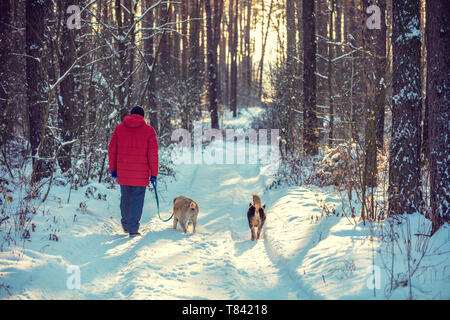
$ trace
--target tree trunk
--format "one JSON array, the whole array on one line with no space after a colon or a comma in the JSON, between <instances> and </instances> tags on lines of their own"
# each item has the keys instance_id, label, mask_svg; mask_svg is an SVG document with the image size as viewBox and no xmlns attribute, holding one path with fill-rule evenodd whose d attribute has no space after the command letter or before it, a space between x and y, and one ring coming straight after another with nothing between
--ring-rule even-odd
<instances>
[{"instance_id":1,"label":"tree trunk","mask_svg":"<svg viewBox=\"0 0 450 320\"><path fill-rule=\"evenodd\" d=\"M332 81L333 69L333 65L332 61L333 55L333 49L331 43L328 46L328 65L327 69L328 85L329 107L329 128L328 143L329 147L333 147L334 131L334 106L333 85ZM333 41L334 25L334 21L333 17L335 10L335 0L331 0L331 9L329 15L329 36L328 34L329 41Z\"/></svg>"},{"instance_id":2,"label":"tree trunk","mask_svg":"<svg viewBox=\"0 0 450 320\"><path fill-rule=\"evenodd\" d=\"M126 66L127 65L126 56L126 49L124 35L124 23L122 15L122 11L121 0L115 0L115 14L117 26L117 34L119 38L116 45L119 56L119 76L118 81L120 85L117 86L118 106L116 106L120 111L121 120L128 113L128 109L125 107L126 85L126 81L124 82L127 74L128 74Z\"/></svg>"},{"instance_id":3,"label":"tree trunk","mask_svg":"<svg viewBox=\"0 0 450 320\"><path fill-rule=\"evenodd\" d=\"M218 41L220 37L220 24L223 5L223 1L214 1L214 14L212 11L210 0L205 0L205 9L207 17L207 56L209 80L208 86L209 96L209 108L211 116L211 127L215 129L219 129L218 109L217 92L218 88L217 59L217 51Z\"/></svg>"},{"instance_id":4,"label":"tree trunk","mask_svg":"<svg viewBox=\"0 0 450 320\"><path fill-rule=\"evenodd\" d=\"M146 92L146 101L145 108L149 114L150 123L154 128L158 128L158 112L154 92L156 89L155 77L149 74L156 71L152 70L147 70L148 88ZM151 31L144 32L144 52L148 66L153 68L155 61L154 45L153 36L153 31L149 30ZM152 28L154 25L154 19L156 10L153 10L147 14L145 18L144 25L145 28ZM143 3L147 4L145 9L149 8L154 4L154 0L147 0Z\"/></svg>"},{"instance_id":5,"label":"tree trunk","mask_svg":"<svg viewBox=\"0 0 450 320\"><path fill-rule=\"evenodd\" d=\"M258 100L261 101L263 89L262 79L263 79L264 66L264 62L265 52L267 41L269 30L271 22L271 17L273 9L274 0L271 0L270 5L268 17L266 30L264 34L264 29L262 25L262 47L261 58L259 66L259 75L258 96ZM262 0L263 5L265 0Z\"/></svg>"},{"instance_id":6,"label":"tree trunk","mask_svg":"<svg viewBox=\"0 0 450 320\"><path fill-rule=\"evenodd\" d=\"M162 77L167 77L171 72L172 67L171 62L171 38L167 35L163 33L160 43L160 50L158 58L159 60L159 65L162 72ZM164 25L169 22L170 18L169 9L170 4L163 3L159 7L159 26ZM164 27L167 28L167 26Z\"/></svg>"},{"instance_id":7,"label":"tree trunk","mask_svg":"<svg viewBox=\"0 0 450 320\"><path fill-rule=\"evenodd\" d=\"M230 2L234 2L234 6L235 10L234 14L230 20L232 20L232 34L230 35L232 38L232 45L230 49L231 53L230 81L230 106L233 112L233 117L237 117L237 83L238 79L237 74L237 56L238 34L238 16L239 0L230 0Z\"/></svg>"},{"instance_id":8,"label":"tree trunk","mask_svg":"<svg viewBox=\"0 0 450 320\"><path fill-rule=\"evenodd\" d=\"M247 10L247 17L245 33L245 57L246 61L245 66L245 83L247 91L247 99L250 99L251 95L252 70L252 66L250 38L251 16L252 12L251 8L252 6L252 0L246 0Z\"/></svg>"},{"instance_id":9,"label":"tree trunk","mask_svg":"<svg viewBox=\"0 0 450 320\"><path fill-rule=\"evenodd\" d=\"M298 93L298 81L296 80L297 68L296 31L297 33L295 17L295 0L286 0L285 4L286 22L286 75L287 79L286 90L287 95L286 100L287 104L284 109L284 114L280 114L280 117L284 119L281 125L283 130L281 132L281 138L285 141L284 145L285 153L293 151L295 139L295 131L296 121L294 121L294 110L299 107L299 100L297 99Z\"/></svg>"},{"instance_id":10,"label":"tree trunk","mask_svg":"<svg viewBox=\"0 0 450 320\"><path fill-rule=\"evenodd\" d=\"M128 23L127 30L129 27L130 31L129 34L129 38L127 42L127 68L128 66L127 75L128 77L126 90L127 96L125 108L128 110L131 108L130 104L132 100L133 86L133 76L135 55L135 51L134 47L136 38L134 22L135 22L135 17L136 7L139 1L134 1L128 0L127 7L129 11L128 18L126 21Z\"/></svg>"},{"instance_id":11,"label":"tree trunk","mask_svg":"<svg viewBox=\"0 0 450 320\"><path fill-rule=\"evenodd\" d=\"M26 63L27 93L29 125L29 133L34 172L32 184L39 181L43 178L50 176L51 164L49 160L43 158L50 158L50 149L47 143L43 145L40 152L38 151L41 143L42 133L45 127L45 110L47 98L47 88L45 83L44 70L45 61L43 61L44 51L42 39L45 39L44 33L45 31L45 19L47 8L43 1L37 0L26 1L26 52L27 56Z\"/></svg>"},{"instance_id":12,"label":"tree trunk","mask_svg":"<svg viewBox=\"0 0 450 320\"><path fill-rule=\"evenodd\" d=\"M358 73L355 63L358 59L361 53L357 52L350 55L349 63L345 66L352 71L350 73L349 106L348 120L349 122L349 141L357 140L357 128L356 121L358 110L356 98L359 87L356 80L356 77ZM345 32L345 41L351 43L353 47L359 47L361 42L360 39L360 32L361 28L358 25L357 21L360 23L359 15L357 14L358 0L345 0L344 28Z\"/></svg>"},{"instance_id":13,"label":"tree trunk","mask_svg":"<svg viewBox=\"0 0 450 320\"><path fill-rule=\"evenodd\" d=\"M75 88L80 86L79 72L75 69L60 83L60 91L62 103L59 107L59 125L62 132L62 141L67 142L73 140L76 135L76 131L75 126L83 125L73 120L79 120L78 113L80 106L75 94ZM65 74L74 63L77 54L76 49L77 38L79 33L77 29L70 29L62 25L61 48L61 54L59 63L60 67L60 77ZM71 169L72 149L72 144L68 144L60 150L60 155L57 159L62 172L65 172ZM62 15L66 22L71 13L67 13L67 8L71 5L79 5L78 0L69 2L65 0L63 5L59 10L63 10Z\"/></svg>"},{"instance_id":14,"label":"tree trunk","mask_svg":"<svg viewBox=\"0 0 450 320\"><path fill-rule=\"evenodd\" d=\"M303 75L304 91L304 109L303 116L304 120L303 139L304 152L309 155L318 155L318 149L319 137L317 127L318 122L316 112L316 77L315 73L316 69L316 50L315 27L314 1L303 1L303 38L304 60L304 71Z\"/></svg>"},{"instance_id":15,"label":"tree trunk","mask_svg":"<svg viewBox=\"0 0 450 320\"><path fill-rule=\"evenodd\" d=\"M384 133L386 89L385 90L387 67L387 56L386 34L387 30L386 19L386 0L378 0L377 4L380 9L381 17L381 29L377 31L376 42L376 57L375 59L377 68L376 69L376 82L377 86L376 91L376 101L377 109L375 117L376 134L376 144L377 150L384 150Z\"/></svg>"},{"instance_id":16,"label":"tree trunk","mask_svg":"<svg viewBox=\"0 0 450 320\"><path fill-rule=\"evenodd\" d=\"M363 58L362 81L365 86L365 107L364 112L366 121L365 142L365 157L364 176L363 181L365 186L377 187L377 147L382 148L383 141L384 119L385 106L384 108L385 93L384 86L386 54L386 34L385 13L386 4L384 0L380 0L376 3L380 9L380 20L381 29L372 29L367 26L367 10L374 1L368 0L362 0L362 36L361 36L363 47L365 51Z\"/></svg>"},{"instance_id":17,"label":"tree trunk","mask_svg":"<svg viewBox=\"0 0 450 320\"><path fill-rule=\"evenodd\" d=\"M187 29L188 23L186 22L182 22L181 31L183 35L182 40L182 44L181 65L181 77L182 81L186 81L187 79L187 72L188 42ZM183 0L181 6L182 4L182 9L181 19L182 21L186 21L188 20L188 16L189 6L188 0Z\"/></svg>"},{"instance_id":18,"label":"tree trunk","mask_svg":"<svg viewBox=\"0 0 450 320\"><path fill-rule=\"evenodd\" d=\"M198 0L189 1L189 19L197 19L189 21L189 52L188 77L189 79L188 84L191 94L190 100L191 102L189 107L190 111L185 121L187 129L191 131L192 123L201 112L201 103L204 81L204 71L201 64L200 39L200 30L202 21L197 20L201 18L201 2Z\"/></svg>"},{"instance_id":19,"label":"tree trunk","mask_svg":"<svg viewBox=\"0 0 450 320\"><path fill-rule=\"evenodd\" d=\"M11 12L10 0L5 1L1 1L0 6L0 62L0 111L0 147L8 140L11 134L12 122L9 116L11 109L10 97L8 81L9 71L9 56L11 51L10 44L10 30L9 26L11 23L10 10Z\"/></svg>"},{"instance_id":20,"label":"tree trunk","mask_svg":"<svg viewBox=\"0 0 450 320\"><path fill-rule=\"evenodd\" d=\"M422 212L421 171L420 161L421 131L421 111L422 103L420 63L421 47L420 20L420 0L394 0L393 5L393 89L392 124L389 161L389 187L388 191L389 215L397 214Z\"/></svg>"},{"instance_id":21,"label":"tree trunk","mask_svg":"<svg viewBox=\"0 0 450 320\"><path fill-rule=\"evenodd\" d=\"M226 47L226 40L225 32L221 32L219 38L220 36L219 47L219 53L220 51L218 62L219 70L218 74L220 75L219 80L218 101L223 105L227 104L227 79L228 75L227 74ZM222 30L225 30L225 20L222 23ZM222 84L225 84L225 88L223 88Z\"/></svg>"},{"instance_id":22,"label":"tree trunk","mask_svg":"<svg viewBox=\"0 0 450 320\"><path fill-rule=\"evenodd\" d=\"M450 219L450 175L449 171L450 165L449 130L450 116L449 118L450 95L449 91L450 85L450 80L448 76L450 71L450 64L448 56L450 49L450 11L448 6L441 1L426 1L426 14L427 72L427 101L429 110L428 119L429 160L430 174L430 200L432 220L433 224L432 233L436 232L441 225Z\"/></svg>"}]
</instances>

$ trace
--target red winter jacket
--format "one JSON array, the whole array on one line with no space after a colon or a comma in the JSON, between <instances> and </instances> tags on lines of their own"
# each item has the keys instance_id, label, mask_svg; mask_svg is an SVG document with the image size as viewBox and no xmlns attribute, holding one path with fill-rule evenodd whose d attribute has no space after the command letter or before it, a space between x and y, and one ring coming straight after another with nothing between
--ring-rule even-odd
<instances>
[{"instance_id":1,"label":"red winter jacket","mask_svg":"<svg viewBox=\"0 0 450 320\"><path fill-rule=\"evenodd\" d=\"M149 176L158 176L158 145L155 130L149 125L145 121L141 115L133 114L125 117L123 123L119 124L115 129L108 147L109 167L111 172L117 170L117 181L120 185L137 186L149 186Z\"/></svg>"}]
</instances>

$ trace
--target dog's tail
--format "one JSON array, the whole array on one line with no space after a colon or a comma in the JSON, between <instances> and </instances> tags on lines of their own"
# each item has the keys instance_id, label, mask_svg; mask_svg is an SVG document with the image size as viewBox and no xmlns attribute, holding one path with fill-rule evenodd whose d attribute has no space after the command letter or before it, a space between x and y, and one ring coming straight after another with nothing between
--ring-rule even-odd
<instances>
[{"instance_id":1,"label":"dog's tail","mask_svg":"<svg viewBox=\"0 0 450 320\"><path fill-rule=\"evenodd\" d=\"M261 200L259 196L255 194L253 194L253 204L255 207L257 211L261 206Z\"/></svg>"},{"instance_id":2,"label":"dog's tail","mask_svg":"<svg viewBox=\"0 0 450 320\"><path fill-rule=\"evenodd\" d=\"M195 201L191 201L190 205L190 209L193 210L195 210L197 207L197 203Z\"/></svg>"}]
</instances>

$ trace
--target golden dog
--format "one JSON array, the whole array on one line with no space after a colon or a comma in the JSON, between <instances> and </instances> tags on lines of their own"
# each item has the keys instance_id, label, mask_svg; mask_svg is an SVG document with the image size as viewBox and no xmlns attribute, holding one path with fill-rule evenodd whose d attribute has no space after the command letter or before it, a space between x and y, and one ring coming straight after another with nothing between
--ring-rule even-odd
<instances>
[{"instance_id":1,"label":"golden dog","mask_svg":"<svg viewBox=\"0 0 450 320\"><path fill-rule=\"evenodd\" d=\"M179 222L184 232L187 233L186 222L188 222L188 228L191 224L193 227L193 233L197 232L196 231L196 227L199 210L198 204L193 200L183 196L179 196L174 199L173 214L174 212L173 228L176 229L177 227L177 223Z\"/></svg>"}]
</instances>

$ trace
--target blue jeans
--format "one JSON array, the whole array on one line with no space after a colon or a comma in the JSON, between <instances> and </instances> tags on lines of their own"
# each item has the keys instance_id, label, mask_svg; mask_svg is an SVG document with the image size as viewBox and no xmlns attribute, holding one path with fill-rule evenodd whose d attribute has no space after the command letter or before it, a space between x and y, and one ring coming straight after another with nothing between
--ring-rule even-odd
<instances>
[{"instance_id":1,"label":"blue jeans","mask_svg":"<svg viewBox=\"0 0 450 320\"><path fill-rule=\"evenodd\" d=\"M121 220L122 226L126 232L131 233L137 233L140 225L139 222L141 218L142 214L146 187L140 187L121 185L121 199L120 203L121 215Z\"/></svg>"}]
</instances>

